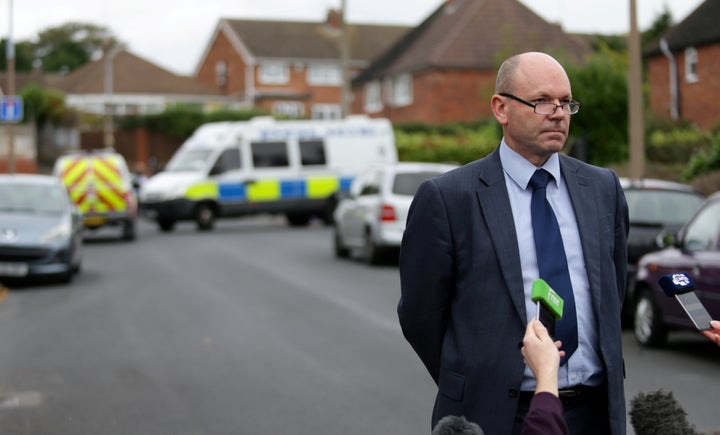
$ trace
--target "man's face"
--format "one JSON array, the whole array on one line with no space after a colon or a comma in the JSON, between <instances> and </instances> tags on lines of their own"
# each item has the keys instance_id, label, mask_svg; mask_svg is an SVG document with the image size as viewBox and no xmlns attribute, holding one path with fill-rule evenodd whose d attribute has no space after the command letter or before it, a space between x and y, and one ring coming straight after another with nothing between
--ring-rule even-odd
<instances>
[{"instance_id":1,"label":"man's face","mask_svg":"<svg viewBox=\"0 0 720 435\"><path fill-rule=\"evenodd\" d=\"M509 146L536 166L541 166L550 155L561 150L567 138L571 115L566 115L559 106L553 114L545 115L535 113L534 108L507 97L497 96L492 98L498 121L503 125L505 141ZM513 79L512 94L533 104L547 102L561 105L571 99L571 90L569 80L562 67L550 58L538 57L522 60Z\"/></svg>"}]
</instances>

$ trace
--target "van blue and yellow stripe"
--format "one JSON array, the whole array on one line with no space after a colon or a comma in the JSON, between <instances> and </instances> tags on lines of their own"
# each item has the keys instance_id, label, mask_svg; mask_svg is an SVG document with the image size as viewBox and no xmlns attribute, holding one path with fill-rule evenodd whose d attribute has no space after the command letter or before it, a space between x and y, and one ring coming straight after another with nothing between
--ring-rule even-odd
<instances>
[{"instance_id":1,"label":"van blue and yellow stripe","mask_svg":"<svg viewBox=\"0 0 720 435\"><path fill-rule=\"evenodd\" d=\"M318 176L300 179L268 180L261 180L250 183L240 182L219 182L209 181L193 185L186 191L185 198L189 200L196 201L203 199L214 199L220 202L240 202L245 201L250 202L275 201L295 199L324 199L339 191L348 191L353 177Z\"/></svg>"}]
</instances>

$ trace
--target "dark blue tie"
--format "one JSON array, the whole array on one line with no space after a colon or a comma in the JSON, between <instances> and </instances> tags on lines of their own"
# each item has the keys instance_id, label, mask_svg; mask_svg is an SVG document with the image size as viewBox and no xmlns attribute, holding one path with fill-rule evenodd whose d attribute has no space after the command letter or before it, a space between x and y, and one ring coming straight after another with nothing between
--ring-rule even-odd
<instances>
[{"instance_id":1,"label":"dark blue tie","mask_svg":"<svg viewBox=\"0 0 720 435\"><path fill-rule=\"evenodd\" d=\"M563 313L562 317L556 324L556 331L555 340L562 340L562 349L567 354L561 361L562 366L577 348L578 343L576 309L565 252L558 222L552 209L546 198L546 187L552 175L543 169L538 169L533 175L528 185L533 189L531 204L532 223L540 278L546 281L550 286L564 301Z\"/></svg>"}]
</instances>

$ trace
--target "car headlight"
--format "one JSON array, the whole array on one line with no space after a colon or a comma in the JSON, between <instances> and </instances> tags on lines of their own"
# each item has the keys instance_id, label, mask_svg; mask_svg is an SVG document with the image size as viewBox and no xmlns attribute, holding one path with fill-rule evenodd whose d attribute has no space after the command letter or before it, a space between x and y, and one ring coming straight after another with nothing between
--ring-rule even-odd
<instances>
[{"instance_id":1,"label":"car headlight","mask_svg":"<svg viewBox=\"0 0 720 435\"><path fill-rule=\"evenodd\" d=\"M40 236L39 241L45 244L49 244L61 242L66 240L70 237L72 230L71 223L69 219L63 219L60 223L48 229L44 234Z\"/></svg>"}]
</instances>

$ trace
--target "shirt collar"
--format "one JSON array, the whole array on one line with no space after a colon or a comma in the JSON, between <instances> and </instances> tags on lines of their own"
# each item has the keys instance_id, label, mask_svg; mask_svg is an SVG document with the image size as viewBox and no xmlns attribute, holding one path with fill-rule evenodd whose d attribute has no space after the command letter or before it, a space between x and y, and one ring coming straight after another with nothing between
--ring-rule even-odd
<instances>
[{"instance_id":1,"label":"shirt collar","mask_svg":"<svg viewBox=\"0 0 720 435\"><path fill-rule=\"evenodd\" d=\"M520 189L525 190L533 174L538 168L508 146L503 138L500 145L500 159L504 171ZM541 168L549 172L554 178L557 186L560 186L561 180L561 176L558 153L553 153Z\"/></svg>"}]
</instances>

